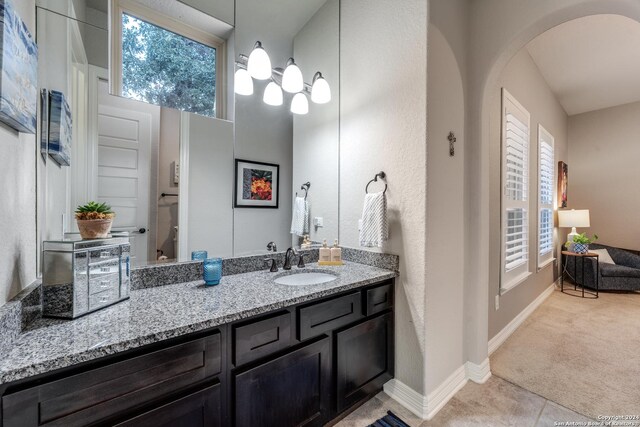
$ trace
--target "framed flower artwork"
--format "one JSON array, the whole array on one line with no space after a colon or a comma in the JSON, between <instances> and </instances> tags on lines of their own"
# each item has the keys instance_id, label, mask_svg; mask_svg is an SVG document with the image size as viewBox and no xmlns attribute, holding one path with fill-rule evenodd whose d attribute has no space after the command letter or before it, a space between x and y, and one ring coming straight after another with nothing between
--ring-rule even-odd
<instances>
[{"instance_id":1,"label":"framed flower artwork","mask_svg":"<svg viewBox=\"0 0 640 427\"><path fill-rule=\"evenodd\" d=\"M246 160L236 159L235 164L235 201L234 206L237 208L270 208L277 209L279 198L279 165L267 163Z\"/></svg>"}]
</instances>

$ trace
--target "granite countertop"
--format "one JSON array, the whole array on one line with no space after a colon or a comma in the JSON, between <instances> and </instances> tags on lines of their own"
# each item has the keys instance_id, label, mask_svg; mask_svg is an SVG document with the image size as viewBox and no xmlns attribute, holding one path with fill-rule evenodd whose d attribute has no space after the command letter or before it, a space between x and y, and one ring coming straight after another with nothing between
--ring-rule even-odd
<instances>
[{"instance_id":1,"label":"granite countertop","mask_svg":"<svg viewBox=\"0 0 640 427\"><path fill-rule=\"evenodd\" d=\"M131 299L75 320L37 319L15 339L9 350L0 355L0 385L167 339L191 333L289 306L364 286L396 276L396 272L347 261L344 266L334 267L319 267L315 264L309 264L303 271L333 272L339 275L335 281L316 285L290 286L275 284L273 279L283 274L282 270L278 273L271 273L265 270L227 276L223 276L220 284L213 287L205 287L202 281L175 284L131 291ZM300 271L295 266L288 274Z\"/></svg>"}]
</instances>

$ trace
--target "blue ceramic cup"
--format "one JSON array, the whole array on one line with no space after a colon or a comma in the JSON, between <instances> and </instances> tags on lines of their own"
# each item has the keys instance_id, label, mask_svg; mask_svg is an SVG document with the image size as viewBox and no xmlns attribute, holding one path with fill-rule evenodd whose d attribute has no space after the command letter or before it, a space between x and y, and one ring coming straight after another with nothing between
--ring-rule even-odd
<instances>
[{"instance_id":1,"label":"blue ceramic cup","mask_svg":"<svg viewBox=\"0 0 640 427\"><path fill-rule=\"evenodd\" d=\"M201 250L203 251L193 251L191 254L191 259L194 261L203 261L207 259L208 255L207 251L205 251Z\"/></svg>"},{"instance_id":2,"label":"blue ceramic cup","mask_svg":"<svg viewBox=\"0 0 640 427\"><path fill-rule=\"evenodd\" d=\"M222 258L209 258L204 261L204 280L206 285L209 286L218 285L221 279L222 273Z\"/></svg>"}]
</instances>

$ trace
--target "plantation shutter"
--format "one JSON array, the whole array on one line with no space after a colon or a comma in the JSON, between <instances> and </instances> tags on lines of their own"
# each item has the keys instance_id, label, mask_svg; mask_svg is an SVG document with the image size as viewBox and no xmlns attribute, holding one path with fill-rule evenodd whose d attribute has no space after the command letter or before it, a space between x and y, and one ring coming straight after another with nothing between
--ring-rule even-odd
<instances>
[{"instance_id":1,"label":"plantation shutter","mask_svg":"<svg viewBox=\"0 0 640 427\"><path fill-rule=\"evenodd\" d=\"M503 187L502 204L502 234L503 254L502 288L508 288L518 283L529 274L529 219L528 215L529 183L530 116L527 110L514 99L507 91L503 88L502 109L502 183Z\"/></svg>"},{"instance_id":2,"label":"plantation shutter","mask_svg":"<svg viewBox=\"0 0 640 427\"><path fill-rule=\"evenodd\" d=\"M554 188L555 190L554 179L555 173L554 140L553 136L539 124L538 134L539 156L539 218L538 241L538 266L542 267L553 258L553 233L554 229L553 212Z\"/></svg>"}]
</instances>

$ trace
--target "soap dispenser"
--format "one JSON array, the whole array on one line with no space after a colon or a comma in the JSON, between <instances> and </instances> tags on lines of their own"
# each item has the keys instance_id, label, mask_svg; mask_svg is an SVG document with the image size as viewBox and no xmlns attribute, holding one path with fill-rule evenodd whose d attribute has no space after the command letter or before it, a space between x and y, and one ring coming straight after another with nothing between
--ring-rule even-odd
<instances>
[{"instance_id":1,"label":"soap dispenser","mask_svg":"<svg viewBox=\"0 0 640 427\"><path fill-rule=\"evenodd\" d=\"M328 247L326 239L323 240L323 245L319 250L319 261L324 263L325 262L331 262L331 249Z\"/></svg>"},{"instance_id":2,"label":"soap dispenser","mask_svg":"<svg viewBox=\"0 0 640 427\"><path fill-rule=\"evenodd\" d=\"M341 249L338 245L338 239L335 239L334 244L334 245L331 249L331 262L334 263L342 263L342 260Z\"/></svg>"}]
</instances>

